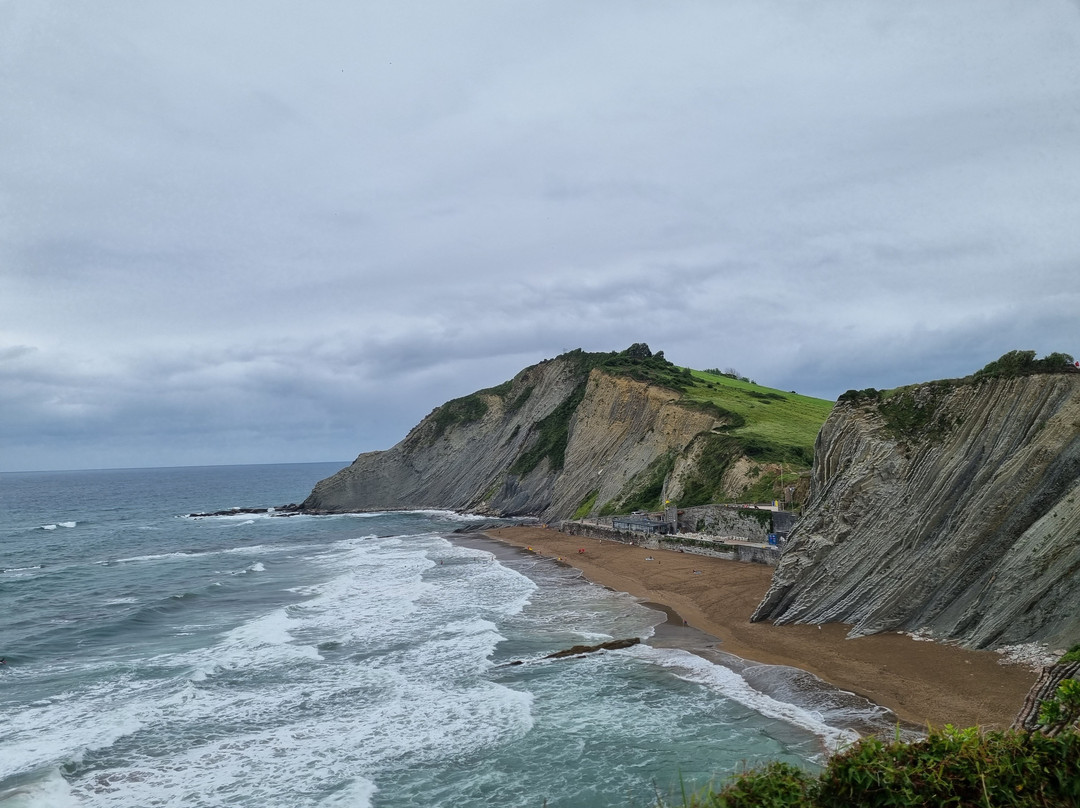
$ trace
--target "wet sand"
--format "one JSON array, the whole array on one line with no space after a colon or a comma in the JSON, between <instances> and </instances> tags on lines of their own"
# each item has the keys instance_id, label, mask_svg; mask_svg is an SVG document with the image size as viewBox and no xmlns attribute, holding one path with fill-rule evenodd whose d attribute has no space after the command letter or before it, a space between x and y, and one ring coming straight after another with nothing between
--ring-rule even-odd
<instances>
[{"instance_id":1,"label":"wet sand","mask_svg":"<svg viewBox=\"0 0 1080 808\"><path fill-rule=\"evenodd\" d=\"M488 531L485 535L519 548L527 548L580 569L589 580L669 609L669 633L655 638L688 647L717 641L716 649L754 662L798 667L843 690L850 691L893 711L900 719L923 726L941 727L946 724L1001 729L1009 727L1038 673L1026 667L999 664L999 654L916 640L897 632L846 640L848 627L842 624L778 626L748 620L767 590L773 568L665 550L650 550L614 542L579 537L537 527L511 527ZM685 620L686 630L671 630Z\"/></svg>"}]
</instances>

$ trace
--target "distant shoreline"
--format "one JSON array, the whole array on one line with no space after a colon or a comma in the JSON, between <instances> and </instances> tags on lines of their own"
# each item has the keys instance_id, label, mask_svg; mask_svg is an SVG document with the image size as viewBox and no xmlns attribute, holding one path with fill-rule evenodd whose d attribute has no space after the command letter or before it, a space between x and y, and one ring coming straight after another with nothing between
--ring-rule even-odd
<instances>
[{"instance_id":1,"label":"distant shoreline","mask_svg":"<svg viewBox=\"0 0 1080 808\"><path fill-rule=\"evenodd\" d=\"M585 538L539 527L509 527L488 530L482 535L562 561L582 571L589 581L636 596L651 606L667 607L685 619L689 627L719 640L716 650L758 663L792 666L809 672L835 687L855 693L892 711L903 721L926 727L978 725L992 730L1010 726L1038 672L1021 666L999 664L1000 655L987 651L973 651L935 642L918 641L904 634L891 633L846 640L847 626L836 624L820 626L750 623L749 617L766 592L773 571L771 567Z\"/></svg>"}]
</instances>

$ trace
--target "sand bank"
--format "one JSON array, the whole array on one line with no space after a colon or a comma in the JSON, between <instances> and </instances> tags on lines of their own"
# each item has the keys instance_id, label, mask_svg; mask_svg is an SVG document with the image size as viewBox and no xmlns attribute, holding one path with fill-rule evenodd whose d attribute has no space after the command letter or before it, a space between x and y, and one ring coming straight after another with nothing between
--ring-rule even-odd
<instances>
[{"instance_id":1,"label":"sand bank","mask_svg":"<svg viewBox=\"0 0 1080 808\"><path fill-rule=\"evenodd\" d=\"M938 727L948 724L1003 729L1010 725L1038 673L1025 667L999 665L1000 656L994 652L968 650L893 633L846 640L847 626L836 624L818 626L777 626L767 623L750 623L749 617L767 590L772 572L770 567L589 539L540 528L514 527L488 531L487 536L558 559L581 570L588 580L673 609L691 626L719 639L718 649L758 663L786 665L809 671L832 685L860 695L895 712L902 720Z\"/></svg>"}]
</instances>

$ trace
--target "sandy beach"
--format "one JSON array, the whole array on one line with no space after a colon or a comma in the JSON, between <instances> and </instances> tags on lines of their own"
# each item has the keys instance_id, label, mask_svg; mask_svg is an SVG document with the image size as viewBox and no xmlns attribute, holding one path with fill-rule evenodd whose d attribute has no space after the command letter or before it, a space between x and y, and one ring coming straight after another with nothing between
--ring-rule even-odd
<instances>
[{"instance_id":1,"label":"sandy beach","mask_svg":"<svg viewBox=\"0 0 1080 808\"><path fill-rule=\"evenodd\" d=\"M846 640L847 625L786 626L750 622L749 617L767 590L772 572L770 567L580 537L537 527L513 527L487 531L489 537L561 561L581 570L588 580L673 609L689 626L717 638L717 649L757 663L787 665L810 672L832 685L857 694L892 710L900 719L923 726L939 727L948 724L1000 729L1010 726L1038 672L1025 667L999 664L1000 654L968 650L893 633Z\"/></svg>"}]
</instances>

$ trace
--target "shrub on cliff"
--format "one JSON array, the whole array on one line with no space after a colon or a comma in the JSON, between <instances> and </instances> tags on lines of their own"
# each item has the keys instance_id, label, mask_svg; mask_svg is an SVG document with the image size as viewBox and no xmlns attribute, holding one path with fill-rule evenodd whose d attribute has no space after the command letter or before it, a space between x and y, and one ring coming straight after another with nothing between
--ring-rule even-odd
<instances>
[{"instance_id":1,"label":"shrub on cliff","mask_svg":"<svg viewBox=\"0 0 1080 808\"><path fill-rule=\"evenodd\" d=\"M653 354L646 343L636 343L624 351L605 355L599 355L595 365L612 374L628 376L644 383L662 386L680 392L694 383L689 369L678 367L666 359L662 350Z\"/></svg>"},{"instance_id":2,"label":"shrub on cliff","mask_svg":"<svg viewBox=\"0 0 1080 808\"><path fill-rule=\"evenodd\" d=\"M878 401L881 397L881 392L871 387L860 390L850 389L840 395L838 400L843 402L860 403L873 403Z\"/></svg>"},{"instance_id":3,"label":"shrub on cliff","mask_svg":"<svg viewBox=\"0 0 1080 808\"><path fill-rule=\"evenodd\" d=\"M1051 353L1041 359L1035 359L1036 352L1029 350L1014 350L989 363L974 374L974 379L1005 378L1048 373L1065 373L1077 371L1072 356L1060 352Z\"/></svg>"},{"instance_id":4,"label":"shrub on cliff","mask_svg":"<svg viewBox=\"0 0 1080 808\"><path fill-rule=\"evenodd\" d=\"M684 801L686 808L819 808L947 805L959 808L986 808L990 806L1015 806L1019 808L1080 805L1080 735L1070 730L1055 737L1018 731L982 732L975 728L959 730L949 726L930 732L925 739L905 744L866 737L832 759L817 777L787 764L775 763L732 776L719 790L707 790Z\"/></svg>"}]
</instances>

